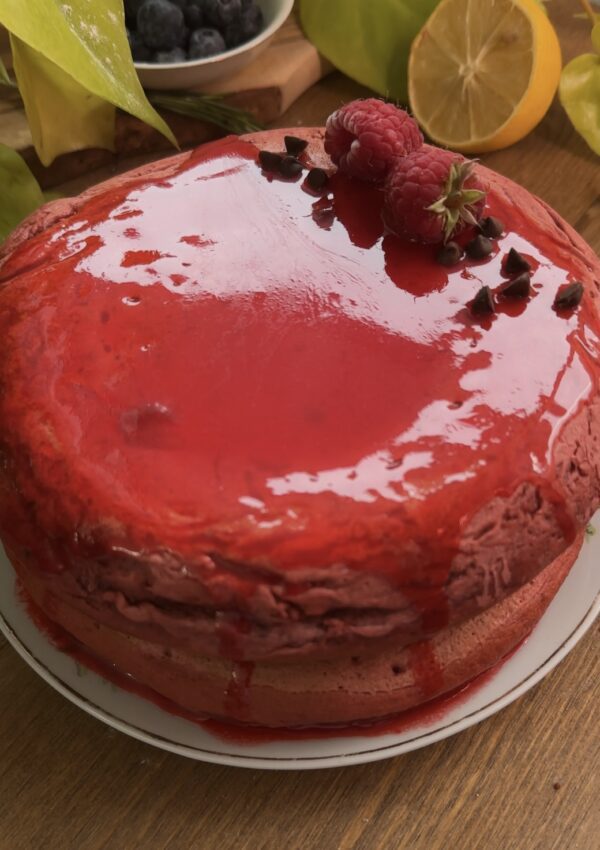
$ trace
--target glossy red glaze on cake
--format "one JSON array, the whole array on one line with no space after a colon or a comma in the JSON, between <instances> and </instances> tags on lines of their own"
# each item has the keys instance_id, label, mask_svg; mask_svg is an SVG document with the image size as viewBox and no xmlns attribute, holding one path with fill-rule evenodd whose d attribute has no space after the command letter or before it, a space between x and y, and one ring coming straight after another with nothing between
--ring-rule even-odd
<instances>
[{"instance_id":1,"label":"glossy red glaze on cake","mask_svg":"<svg viewBox=\"0 0 600 850\"><path fill-rule=\"evenodd\" d=\"M0 531L25 570L44 578L81 612L139 638L239 661L312 654L324 657L384 638L404 646L482 611L529 581L569 545L597 503L598 483L590 448L599 436L585 425L598 396L597 258L563 221L518 186L479 166L489 187L487 213L503 219L507 231L486 261L465 260L451 270L434 263L435 250L383 232L380 191L335 173L321 199L294 182L267 176L258 168L255 140L229 138L124 177L39 216L14 238L0 268L0 450ZM532 296L525 301L499 301L496 316L477 321L466 306L483 283L498 292L503 282L502 258L513 247L526 256L532 267ZM587 290L579 309L559 314L551 308L559 286L580 279ZM307 131L309 161L326 166L318 131ZM281 147L282 132L255 137L259 146ZM576 445L585 449L570 469Z\"/></svg>"}]
</instances>

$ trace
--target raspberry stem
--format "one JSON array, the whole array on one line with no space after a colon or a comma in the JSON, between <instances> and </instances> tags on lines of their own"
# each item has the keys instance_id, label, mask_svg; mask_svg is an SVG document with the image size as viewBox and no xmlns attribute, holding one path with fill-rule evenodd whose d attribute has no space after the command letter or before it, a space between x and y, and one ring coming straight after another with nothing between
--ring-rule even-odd
<instances>
[{"instance_id":1,"label":"raspberry stem","mask_svg":"<svg viewBox=\"0 0 600 850\"><path fill-rule=\"evenodd\" d=\"M472 160L459 163L454 162L450 167L447 180L444 186L443 193L434 203L427 207L427 210L443 217L444 242L447 242L461 221L471 225L477 224L472 208L477 203L486 196L482 190L464 188L464 184L472 174L473 166Z\"/></svg>"}]
</instances>

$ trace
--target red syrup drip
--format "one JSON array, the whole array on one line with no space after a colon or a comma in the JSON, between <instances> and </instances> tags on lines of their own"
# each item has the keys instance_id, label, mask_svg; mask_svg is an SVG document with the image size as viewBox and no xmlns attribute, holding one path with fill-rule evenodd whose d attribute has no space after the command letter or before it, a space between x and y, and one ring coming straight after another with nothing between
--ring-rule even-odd
<instances>
[{"instance_id":1,"label":"red syrup drip","mask_svg":"<svg viewBox=\"0 0 600 850\"><path fill-rule=\"evenodd\" d=\"M17 587L18 596L34 624L58 650L67 654L75 661L123 690L148 701L167 713L194 723L224 741L249 746L282 741L302 741L349 737L374 737L391 734L400 734L415 728L440 722L453 709L464 703L482 687L491 681L504 664L519 650L526 640L521 641L516 647L495 665L472 680L449 692L396 715L374 722L367 721L344 726L289 728L270 728L238 724L212 718L202 718L178 706L149 687L122 673L89 651L60 626L51 621L35 603L19 581ZM235 664L227 696L234 680L241 683L242 695L249 684L253 666L249 663ZM426 653L419 651L414 675L422 684L423 691L432 686L432 679L425 672ZM237 700L237 682L232 691L232 699Z\"/></svg>"},{"instance_id":2,"label":"red syrup drip","mask_svg":"<svg viewBox=\"0 0 600 850\"><path fill-rule=\"evenodd\" d=\"M452 270L435 264L434 249L383 234L380 191L337 174L318 203L295 182L266 178L256 164L257 148L247 141L230 138L206 145L175 166L162 165L161 182L143 176L90 198L80 211L18 247L0 269L0 339L7 341L0 364L0 417L10 488L0 490L0 531L16 550L36 547L30 560L43 570L75 569L79 559L103 557L120 548L136 553L171 550L192 566L199 553L217 552L240 564L266 564L293 582L294 568L339 564L384 576L410 600L426 632L442 628L448 618L445 584L465 526L482 505L526 482L548 488L566 540L572 540L574 523L553 480L552 444L563 426L597 388L599 323L592 299L594 269L528 197L515 187L489 191L486 214L502 218L507 230L485 262L462 261ZM488 322L475 321L465 306L483 284L495 290L504 282L502 259L512 247L532 261L534 296L517 309L505 299ZM589 294L572 314L559 317L551 307L558 287L577 277L589 285ZM263 582L250 576L241 599L230 573L214 569L244 612ZM72 531L91 528L85 541Z\"/></svg>"},{"instance_id":3,"label":"red syrup drip","mask_svg":"<svg viewBox=\"0 0 600 850\"><path fill-rule=\"evenodd\" d=\"M409 658L409 666L414 678L415 684L424 698L433 693L439 693L443 686L444 680L443 672L440 667L434 650L429 642L422 641L408 646Z\"/></svg>"}]
</instances>

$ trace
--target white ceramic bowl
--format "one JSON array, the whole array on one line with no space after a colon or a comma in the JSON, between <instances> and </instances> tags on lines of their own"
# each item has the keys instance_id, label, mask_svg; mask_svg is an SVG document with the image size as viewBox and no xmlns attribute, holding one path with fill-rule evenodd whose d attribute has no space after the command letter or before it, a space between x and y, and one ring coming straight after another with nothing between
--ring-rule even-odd
<instances>
[{"instance_id":1,"label":"white ceramic bowl","mask_svg":"<svg viewBox=\"0 0 600 850\"><path fill-rule=\"evenodd\" d=\"M224 79L238 72L264 51L272 37L283 24L292 10L294 0L257 0L264 14L264 27L256 37L238 47L207 58L179 63L162 64L158 63L134 63L142 84L145 88L161 90L199 88L218 79Z\"/></svg>"}]
</instances>

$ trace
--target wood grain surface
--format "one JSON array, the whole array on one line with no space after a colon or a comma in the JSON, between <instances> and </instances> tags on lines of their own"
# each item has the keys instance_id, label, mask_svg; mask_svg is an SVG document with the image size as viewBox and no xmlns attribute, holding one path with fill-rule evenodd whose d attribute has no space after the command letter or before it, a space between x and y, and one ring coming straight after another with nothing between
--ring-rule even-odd
<instances>
[{"instance_id":1,"label":"wood grain surface","mask_svg":"<svg viewBox=\"0 0 600 850\"><path fill-rule=\"evenodd\" d=\"M321 771L274 773L203 765L161 752L121 735L82 713L45 685L0 638L0 850L389 850L597 850L600 846L600 626L598 622L566 660L535 689L496 716L455 737L415 753L371 765ZM524 184L551 204L600 251L600 162L575 134L557 103L543 122L527 139L510 149L485 157L486 163ZM365 91L336 73L311 89L277 122L279 126L318 125L339 104ZM552 0L549 11L559 30L566 58L587 48L589 27L573 14L577 4L564 0ZM74 190L114 172L113 165L65 187Z\"/></svg>"}]
</instances>

